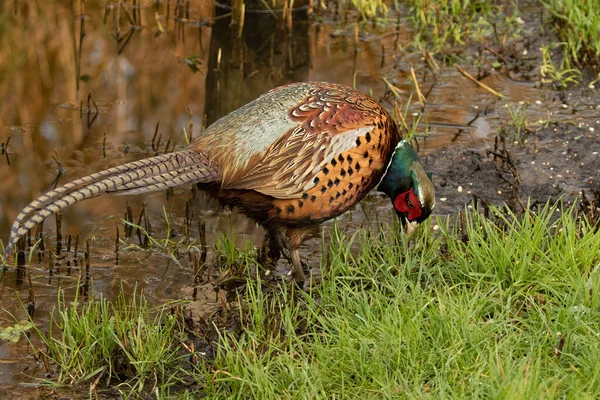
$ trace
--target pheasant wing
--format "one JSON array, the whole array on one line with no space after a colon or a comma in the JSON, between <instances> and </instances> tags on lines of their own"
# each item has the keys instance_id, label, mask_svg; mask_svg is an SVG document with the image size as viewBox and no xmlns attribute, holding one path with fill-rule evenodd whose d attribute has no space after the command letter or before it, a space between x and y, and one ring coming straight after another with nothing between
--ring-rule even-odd
<instances>
[{"instance_id":1,"label":"pheasant wing","mask_svg":"<svg viewBox=\"0 0 600 400\"><path fill-rule=\"evenodd\" d=\"M334 134L327 132L318 133L313 130L308 130L303 126L298 126L278 138L270 147L260 162L244 175L233 181L225 183L222 188L251 189L276 198L283 199L299 198L305 192L317 184L314 179L324 167L340 154L357 146L357 140L373 130L373 126L357 128Z\"/></svg>"}]
</instances>

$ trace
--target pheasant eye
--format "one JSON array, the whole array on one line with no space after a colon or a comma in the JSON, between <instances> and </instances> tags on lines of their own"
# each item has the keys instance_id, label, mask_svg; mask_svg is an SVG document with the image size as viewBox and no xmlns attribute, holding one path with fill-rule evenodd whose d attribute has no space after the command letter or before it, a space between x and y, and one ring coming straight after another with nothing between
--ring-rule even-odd
<instances>
[{"instance_id":1,"label":"pheasant eye","mask_svg":"<svg viewBox=\"0 0 600 400\"><path fill-rule=\"evenodd\" d=\"M399 195L398 195L394 201L394 206L397 211L402 213L406 213L407 218L411 221L416 219L421 216L421 207L418 198L414 192L412 188L410 190Z\"/></svg>"}]
</instances>

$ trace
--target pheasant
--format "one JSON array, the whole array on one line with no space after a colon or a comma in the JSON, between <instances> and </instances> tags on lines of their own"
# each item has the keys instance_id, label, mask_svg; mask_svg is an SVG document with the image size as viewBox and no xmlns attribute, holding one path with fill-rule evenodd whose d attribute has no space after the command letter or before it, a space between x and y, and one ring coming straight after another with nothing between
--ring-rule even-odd
<instances>
[{"instance_id":1,"label":"pheasant","mask_svg":"<svg viewBox=\"0 0 600 400\"><path fill-rule=\"evenodd\" d=\"M291 263L293 278L301 285L305 280L298 249L308 233L318 225L347 211L375 187L389 196L405 230L410 232L430 215L435 203L433 183L409 143L402 139L396 124L383 107L370 97L343 85L321 82L291 84L276 88L218 120L210 126L185 149L117 166L79 179L50 191L39 197L22 210L15 219L5 251L4 259L22 236L47 217L80 201L106 193L133 194L152 192L191 183L213 196L223 204L246 215L265 228L265 238L259 254L261 261L275 261L283 255Z\"/></svg>"}]
</instances>

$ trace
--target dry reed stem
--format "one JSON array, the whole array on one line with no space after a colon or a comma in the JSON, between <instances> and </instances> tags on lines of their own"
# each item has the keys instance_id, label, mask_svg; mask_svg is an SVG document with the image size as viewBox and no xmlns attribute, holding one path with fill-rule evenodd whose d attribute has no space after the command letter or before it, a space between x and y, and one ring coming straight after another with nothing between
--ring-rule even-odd
<instances>
[{"instance_id":1,"label":"dry reed stem","mask_svg":"<svg viewBox=\"0 0 600 400\"><path fill-rule=\"evenodd\" d=\"M424 108L426 103L426 100L421 91L412 65L411 65L410 69L413 82L417 95L419 101L422 107Z\"/></svg>"},{"instance_id":2,"label":"dry reed stem","mask_svg":"<svg viewBox=\"0 0 600 400\"><path fill-rule=\"evenodd\" d=\"M504 98L505 96L486 85L476 79L463 69L457 64L455 66L458 71L464 76L482 88L500 98Z\"/></svg>"},{"instance_id":3,"label":"dry reed stem","mask_svg":"<svg viewBox=\"0 0 600 400\"><path fill-rule=\"evenodd\" d=\"M385 77L381 77L381 78L384 82L386 85L394 95L396 97L400 99L403 97L399 94L403 92L405 92L404 91L395 86Z\"/></svg>"}]
</instances>

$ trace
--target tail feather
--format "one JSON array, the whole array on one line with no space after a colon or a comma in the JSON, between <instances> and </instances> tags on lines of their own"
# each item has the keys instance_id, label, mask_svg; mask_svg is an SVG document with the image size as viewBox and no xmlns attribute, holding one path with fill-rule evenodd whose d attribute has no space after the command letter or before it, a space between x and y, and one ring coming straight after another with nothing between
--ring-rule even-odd
<instances>
[{"instance_id":1,"label":"tail feather","mask_svg":"<svg viewBox=\"0 0 600 400\"><path fill-rule=\"evenodd\" d=\"M147 177L135 182L131 182L118 186L116 190L107 190L107 193L113 193L119 195L128 195L159 191L174 187L180 186L190 182L207 182L205 179L205 171L188 168L183 168L156 176Z\"/></svg>"},{"instance_id":2,"label":"tail feather","mask_svg":"<svg viewBox=\"0 0 600 400\"><path fill-rule=\"evenodd\" d=\"M162 155L121 165L81 178L50 191L39 197L23 209L16 218L11 228L10 237L4 252L4 260L21 237L47 217L76 203L105 193L124 194L138 194L162 190L183 185L187 183L214 182L217 177L217 171L208 161L204 154L191 150L185 150L179 152Z\"/></svg>"}]
</instances>

